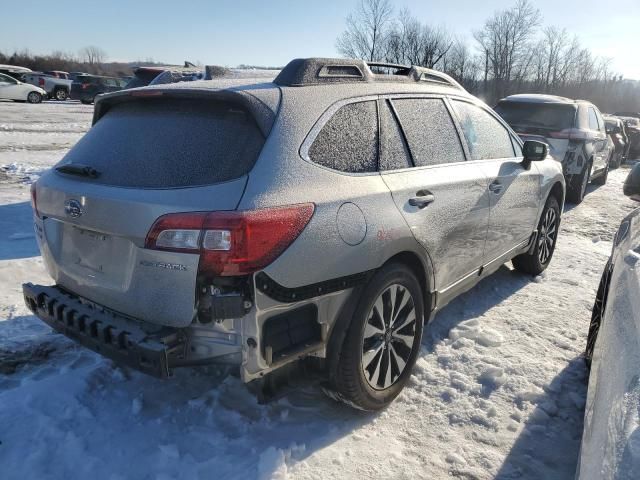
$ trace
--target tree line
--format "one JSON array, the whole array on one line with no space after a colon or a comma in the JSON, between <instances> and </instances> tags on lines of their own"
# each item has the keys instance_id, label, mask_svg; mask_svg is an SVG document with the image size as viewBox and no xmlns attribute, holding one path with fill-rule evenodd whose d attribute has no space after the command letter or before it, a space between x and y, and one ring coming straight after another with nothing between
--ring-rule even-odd
<instances>
[{"instance_id":1,"label":"tree line","mask_svg":"<svg viewBox=\"0 0 640 480\"><path fill-rule=\"evenodd\" d=\"M389 0L361 0L355 11L347 17L345 30L336 40L336 49L346 57L401 64L417 65L442 71L452 76L468 90L491 104L512 93L545 93L591 100L604 111L631 110L640 111L640 82L627 80L612 70L611 59L594 56L589 49L582 46L578 37L556 26L544 24L541 13L530 0L517 0L512 7L495 12L472 34L473 42L454 37L445 28L420 21L406 7L396 14Z\"/></svg>"},{"instance_id":2,"label":"tree line","mask_svg":"<svg viewBox=\"0 0 640 480\"><path fill-rule=\"evenodd\" d=\"M0 64L5 64L26 67L36 71L47 71L56 70L70 72L83 72L93 74L119 77L132 75L132 64L120 62L107 62L107 53L98 46L88 46L81 49L77 54L59 51L55 51L46 55L33 55L27 50L10 54L0 53Z\"/></svg>"}]
</instances>

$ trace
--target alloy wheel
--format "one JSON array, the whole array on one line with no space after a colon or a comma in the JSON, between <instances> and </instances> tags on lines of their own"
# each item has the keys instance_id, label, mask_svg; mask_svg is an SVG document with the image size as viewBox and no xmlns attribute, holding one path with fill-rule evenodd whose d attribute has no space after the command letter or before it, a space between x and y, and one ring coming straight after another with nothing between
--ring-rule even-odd
<instances>
[{"instance_id":1,"label":"alloy wheel","mask_svg":"<svg viewBox=\"0 0 640 480\"><path fill-rule=\"evenodd\" d=\"M31 103L38 103L40 100L40 96L39 94L35 92L31 92L28 96L28 101Z\"/></svg>"},{"instance_id":2,"label":"alloy wheel","mask_svg":"<svg viewBox=\"0 0 640 480\"><path fill-rule=\"evenodd\" d=\"M399 284L392 284L379 295L368 315L364 330L361 354L361 363L365 379L370 386L378 391L388 388L396 382L405 370L414 347L416 332L416 312L414 300L408 289Z\"/></svg>"},{"instance_id":3,"label":"alloy wheel","mask_svg":"<svg viewBox=\"0 0 640 480\"><path fill-rule=\"evenodd\" d=\"M538 256L540 263L544 265L549 259L553 251L553 248L557 233L557 214L553 208L548 208L545 213L541 223L540 231L538 241Z\"/></svg>"}]
</instances>

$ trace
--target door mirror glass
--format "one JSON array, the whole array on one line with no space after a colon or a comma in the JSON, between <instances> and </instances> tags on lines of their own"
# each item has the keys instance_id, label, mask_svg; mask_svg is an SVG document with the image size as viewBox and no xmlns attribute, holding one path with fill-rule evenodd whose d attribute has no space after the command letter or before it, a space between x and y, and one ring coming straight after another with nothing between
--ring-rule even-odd
<instances>
[{"instance_id":1,"label":"door mirror glass","mask_svg":"<svg viewBox=\"0 0 640 480\"><path fill-rule=\"evenodd\" d=\"M640 163L637 163L633 168L629 174L624 184L623 189L624 194L634 200L640 201Z\"/></svg>"},{"instance_id":2,"label":"door mirror glass","mask_svg":"<svg viewBox=\"0 0 640 480\"><path fill-rule=\"evenodd\" d=\"M529 140L524 142L523 148L522 148L524 160L527 162L536 161L541 161L547 158L548 152L548 147L545 143L533 140Z\"/></svg>"}]
</instances>

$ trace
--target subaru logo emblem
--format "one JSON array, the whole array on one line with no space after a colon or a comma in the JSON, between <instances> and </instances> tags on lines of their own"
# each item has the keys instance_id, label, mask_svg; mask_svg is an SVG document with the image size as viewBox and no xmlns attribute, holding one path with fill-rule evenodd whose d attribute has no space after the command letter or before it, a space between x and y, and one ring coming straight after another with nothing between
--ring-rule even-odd
<instances>
[{"instance_id":1,"label":"subaru logo emblem","mask_svg":"<svg viewBox=\"0 0 640 480\"><path fill-rule=\"evenodd\" d=\"M65 202L65 210L66 214L74 218L80 217L84 212L82 206L78 200L74 199L70 199Z\"/></svg>"}]
</instances>

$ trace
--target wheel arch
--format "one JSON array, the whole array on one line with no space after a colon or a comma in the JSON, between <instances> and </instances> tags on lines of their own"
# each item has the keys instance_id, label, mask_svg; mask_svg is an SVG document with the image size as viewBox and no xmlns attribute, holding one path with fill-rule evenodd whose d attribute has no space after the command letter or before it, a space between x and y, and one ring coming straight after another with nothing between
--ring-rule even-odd
<instances>
[{"instance_id":1,"label":"wheel arch","mask_svg":"<svg viewBox=\"0 0 640 480\"><path fill-rule=\"evenodd\" d=\"M566 194L565 189L560 181L556 181L551 188L547 197L554 196L557 200L562 212Z\"/></svg>"},{"instance_id":2,"label":"wheel arch","mask_svg":"<svg viewBox=\"0 0 640 480\"><path fill-rule=\"evenodd\" d=\"M434 286L434 274L428 254L421 255L411 249L404 249L393 254L373 272L377 271L392 263L399 263L404 265L413 272L416 276L423 290L424 314L424 321L427 322L434 307L434 298L432 294ZM368 281L355 287L352 293L342 307L333 325L330 330L327 342L326 367L328 373L335 372L339 358L339 354L352 318L362 295L367 286Z\"/></svg>"},{"instance_id":3,"label":"wheel arch","mask_svg":"<svg viewBox=\"0 0 640 480\"><path fill-rule=\"evenodd\" d=\"M421 286L423 293L425 309L425 318L433 308L432 300L433 282L433 273L430 265L423 260L418 254L412 251L406 250L395 254L388 259L379 269L391 263L399 263L404 265L412 271L417 278Z\"/></svg>"}]
</instances>

